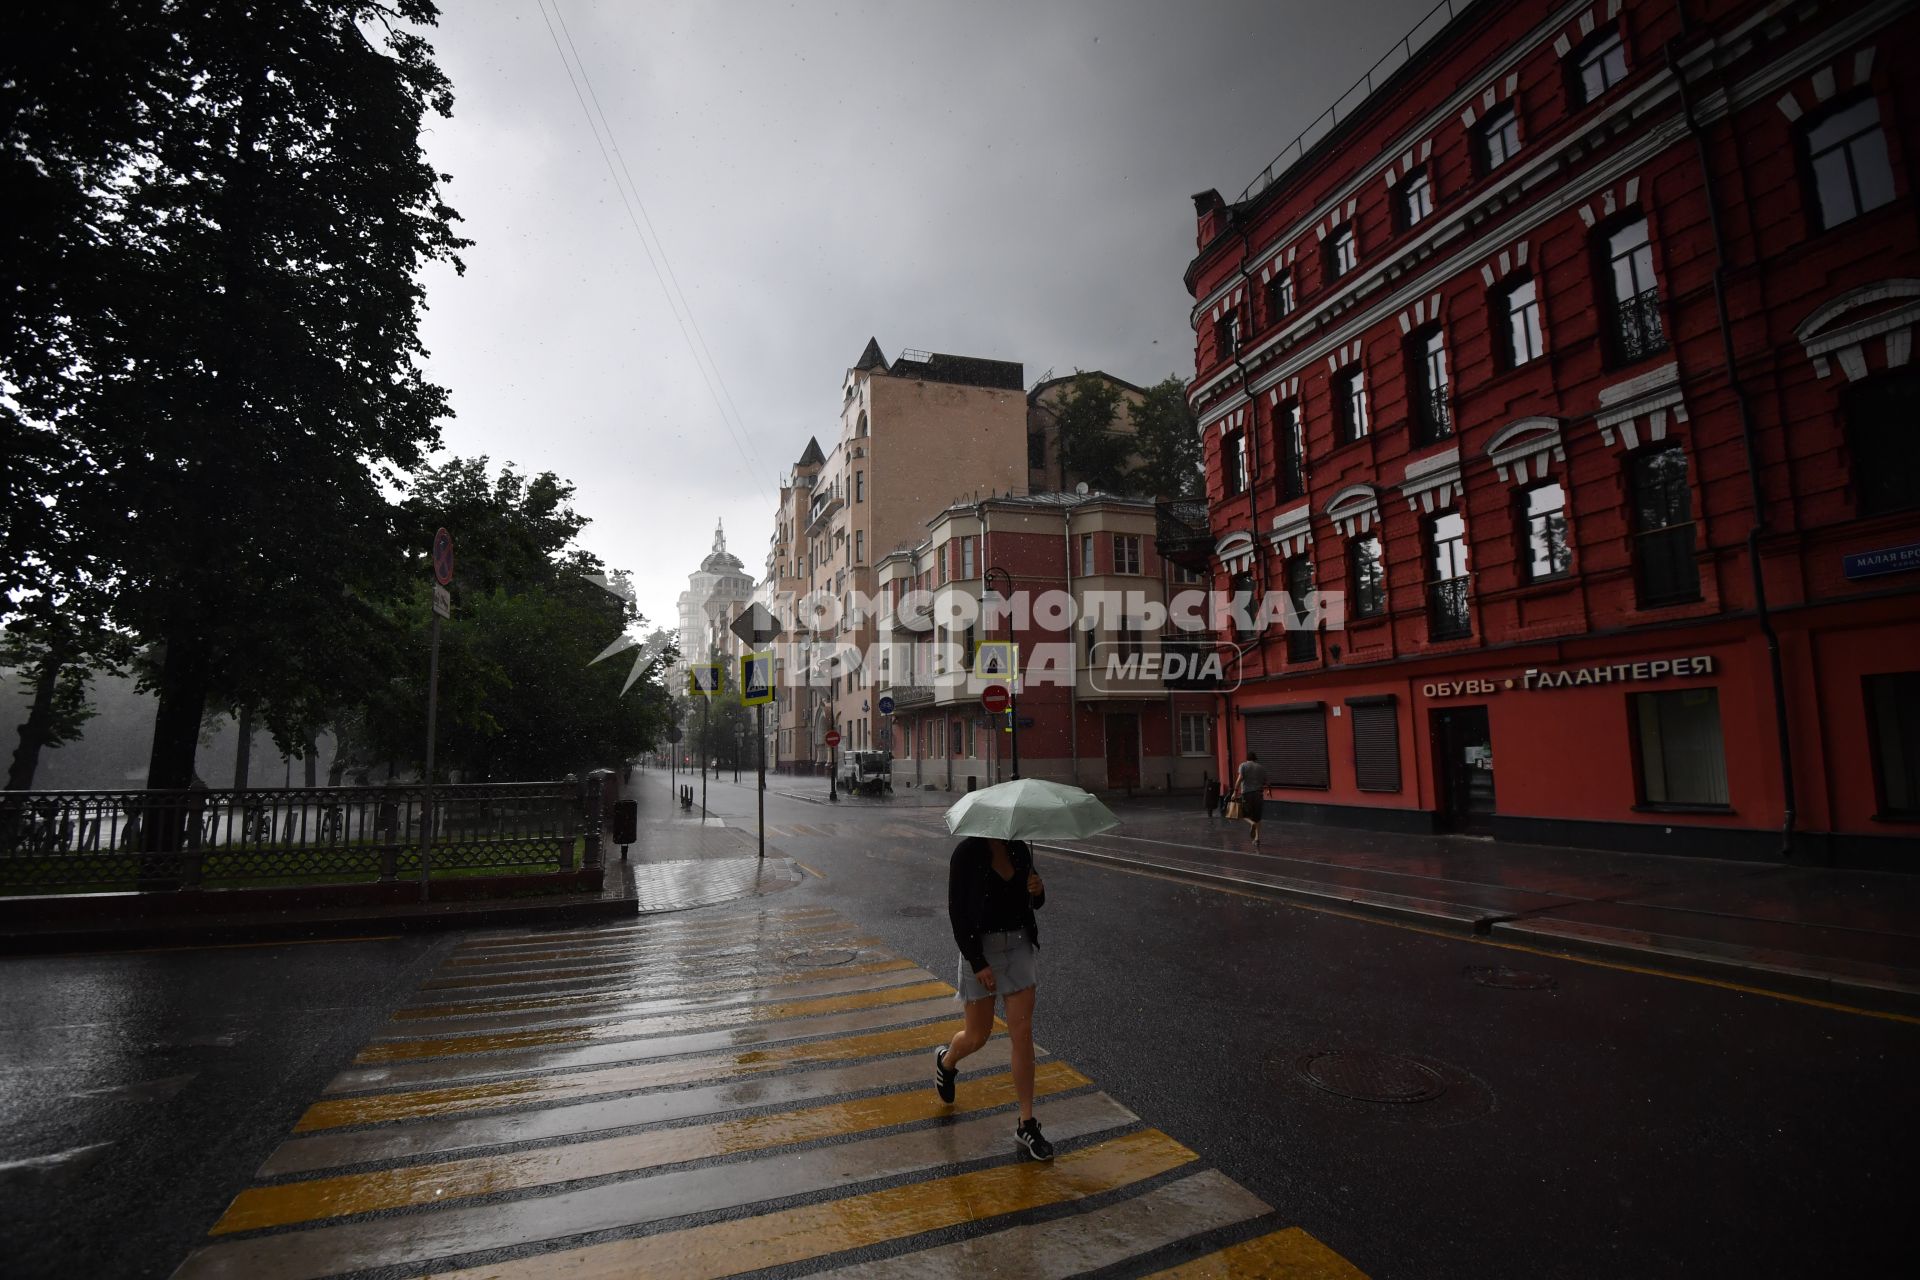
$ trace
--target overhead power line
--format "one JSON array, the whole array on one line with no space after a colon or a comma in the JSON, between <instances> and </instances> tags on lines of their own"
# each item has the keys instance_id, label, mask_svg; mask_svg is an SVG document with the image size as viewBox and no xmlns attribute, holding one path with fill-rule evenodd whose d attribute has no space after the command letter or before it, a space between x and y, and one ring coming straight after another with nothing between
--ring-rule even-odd
<instances>
[{"instance_id":1,"label":"overhead power line","mask_svg":"<svg viewBox=\"0 0 1920 1280\"><path fill-rule=\"evenodd\" d=\"M750 435L667 258L664 243L653 226L587 72L556 0L536 0L550 37L632 227L684 341L719 416L763 500L772 498L759 478L765 470L753 448ZM565 33L567 49L562 48L560 33ZM552 3L553 17L547 16L547 4ZM573 60L569 60L566 49L573 50Z\"/></svg>"}]
</instances>

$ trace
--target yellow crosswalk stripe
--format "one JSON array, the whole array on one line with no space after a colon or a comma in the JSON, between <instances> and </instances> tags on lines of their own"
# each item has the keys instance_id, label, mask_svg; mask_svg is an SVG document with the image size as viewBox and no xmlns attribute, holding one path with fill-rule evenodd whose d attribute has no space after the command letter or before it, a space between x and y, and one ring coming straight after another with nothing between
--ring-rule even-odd
<instances>
[{"instance_id":1,"label":"yellow crosswalk stripe","mask_svg":"<svg viewBox=\"0 0 1920 1280\"><path fill-rule=\"evenodd\" d=\"M949 1023L891 1029L831 1040L779 1045L732 1054L644 1063L597 1070L488 1081L459 1086L321 1100L311 1105L294 1127L297 1132L397 1120L415 1116L445 1115L708 1080L717 1081L788 1066L853 1060L915 1050L928 1050L951 1039L955 1026ZM1004 1024L996 1021L996 1029L1004 1032Z\"/></svg>"},{"instance_id":2,"label":"yellow crosswalk stripe","mask_svg":"<svg viewBox=\"0 0 1920 1280\"><path fill-rule=\"evenodd\" d=\"M1367 1280L1367 1276L1300 1227L1292 1227L1237 1244L1174 1267L1154 1273L1145 1280Z\"/></svg>"},{"instance_id":3,"label":"yellow crosswalk stripe","mask_svg":"<svg viewBox=\"0 0 1920 1280\"><path fill-rule=\"evenodd\" d=\"M819 1040L916 1023L956 1024L961 1012L952 995L941 995L909 1003L804 1018L761 1022L667 1036L649 1036L576 1045L503 1050L496 1052L347 1067L324 1087L327 1094L343 1094L375 1089L395 1090L460 1084L543 1071L586 1069L595 1066L716 1053L809 1040Z\"/></svg>"},{"instance_id":4,"label":"yellow crosswalk stripe","mask_svg":"<svg viewBox=\"0 0 1920 1280\"><path fill-rule=\"evenodd\" d=\"M607 1096L508 1111L411 1120L367 1129L337 1129L289 1138L259 1167L260 1176L317 1175L357 1163L444 1160L470 1149L527 1145L619 1129L714 1118L740 1109L818 1104L845 1095L894 1090L913 1084L927 1084L927 1058L918 1054L820 1066L775 1076L754 1076L726 1083ZM999 1036L967 1060L969 1075L1007 1068L1011 1057L1009 1040Z\"/></svg>"},{"instance_id":5,"label":"yellow crosswalk stripe","mask_svg":"<svg viewBox=\"0 0 1920 1280\"><path fill-rule=\"evenodd\" d=\"M1002 1023L964 1076L956 1104L941 1104L931 1086L929 1051L950 1038L959 1020L952 987L827 908L799 906L546 933L504 933L460 943L307 1110L258 1173L271 1182L242 1189L175 1276L299 1280L366 1271L413 1275L475 1257L513 1257L446 1276L694 1279L810 1263L846 1280L934 1280L959 1274L1073 1274L1151 1257L1189 1256L1157 1277L1280 1277L1292 1280L1366 1280L1353 1266L1297 1225L1193 1257L1220 1232L1278 1226L1270 1207L1037 1046L1034 1091L1062 1155L1048 1165L1015 1158L1011 1048ZM1031 1212L1096 1196L1102 1201L1064 1216ZM890 1243L888 1257L855 1262L841 1255Z\"/></svg>"},{"instance_id":6,"label":"yellow crosswalk stripe","mask_svg":"<svg viewBox=\"0 0 1920 1280\"><path fill-rule=\"evenodd\" d=\"M660 955L693 956L712 954L717 950L756 945L775 940L806 939L854 930L851 922L831 921L770 930L754 930L689 941L666 939L632 938L584 940L563 944L544 943L480 953L465 953L449 956L440 967L443 973L522 962L585 959L608 955L641 958Z\"/></svg>"},{"instance_id":7,"label":"yellow crosswalk stripe","mask_svg":"<svg viewBox=\"0 0 1920 1280\"><path fill-rule=\"evenodd\" d=\"M252 1189L237 1196L211 1233L222 1234L413 1205L442 1203L465 1197L533 1187L859 1133L956 1114L988 1111L1017 1102L1009 1073L968 1077L966 1094L953 1105L942 1104L928 1088L845 1102L608 1139ZM1091 1084L1090 1080L1057 1060L1037 1067L1035 1094L1040 1098Z\"/></svg>"},{"instance_id":8,"label":"yellow crosswalk stripe","mask_svg":"<svg viewBox=\"0 0 1920 1280\"><path fill-rule=\"evenodd\" d=\"M432 978L420 984L423 991L444 991L544 985L577 978L610 977L636 972L633 965L623 960L562 968L529 967L501 973L469 974ZM649 968L641 975L649 981L670 981L682 975L693 975L704 970L722 974L745 974L763 970L768 961L764 951L703 961L697 957L669 965ZM870 935L833 940L835 947L857 951L879 945L881 940ZM795 950L807 949L796 945Z\"/></svg>"},{"instance_id":9,"label":"yellow crosswalk stripe","mask_svg":"<svg viewBox=\"0 0 1920 1280\"><path fill-rule=\"evenodd\" d=\"M492 1033L369 1044L355 1059L355 1063L373 1063L635 1038L648 1035L662 1035L764 1021L894 1005L955 994L953 986L933 980L909 986L772 1005L668 1014L579 1026L549 1027Z\"/></svg>"},{"instance_id":10,"label":"yellow crosswalk stripe","mask_svg":"<svg viewBox=\"0 0 1920 1280\"><path fill-rule=\"evenodd\" d=\"M502 1280L563 1274L571 1280L618 1280L642 1274L652 1280L708 1280L825 1255L965 1223L1096 1195L1149 1178L1197 1159L1194 1153L1158 1130L1145 1130L1070 1152L1045 1165L1025 1161L766 1214L634 1239L624 1239L443 1274L463 1280Z\"/></svg>"},{"instance_id":11,"label":"yellow crosswalk stripe","mask_svg":"<svg viewBox=\"0 0 1920 1280\"><path fill-rule=\"evenodd\" d=\"M646 917L632 924L595 926L562 930L531 930L493 935L459 943L454 950L461 953L498 947L561 940L596 939L622 935L641 936L694 935L737 928L758 923L776 923L836 915L832 909L824 906L803 907L798 906L778 910L741 913L710 918L672 918Z\"/></svg>"},{"instance_id":12,"label":"yellow crosswalk stripe","mask_svg":"<svg viewBox=\"0 0 1920 1280\"><path fill-rule=\"evenodd\" d=\"M632 998L632 983L616 978L606 980L602 989L587 992L533 996L515 995L494 999L407 1006L394 1012L391 1022L524 1010L564 1008L617 998ZM823 971L817 969L748 974L702 982L691 982L675 989L680 995L731 991L819 979ZM853 976L918 969L911 960L892 958L834 967L831 971L835 976ZM649 985L649 994L655 994L657 989Z\"/></svg>"},{"instance_id":13,"label":"yellow crosswalk stripe","mask_svg":"<svg viewBox=\"0 0 1920 1280\"><path fill-rule=\"evenodd\" d=\"M526 1029L536 1026L558 1026L614 1017L638 1017L658 1014L723 1010L750 1010L759 1006L897 988L935 979L924 970L910 968L850 977L820 977L810 981L746 986L733 990L685 996L655 996L631 990L607 992L573 1005L525 1010L485 1010L428 1020L414 1019L389 1025L376 1033L375 1040L392 1041L418 1039L430 1035L458 1035L470 1032Z\"/></svg>"}]
</instances>

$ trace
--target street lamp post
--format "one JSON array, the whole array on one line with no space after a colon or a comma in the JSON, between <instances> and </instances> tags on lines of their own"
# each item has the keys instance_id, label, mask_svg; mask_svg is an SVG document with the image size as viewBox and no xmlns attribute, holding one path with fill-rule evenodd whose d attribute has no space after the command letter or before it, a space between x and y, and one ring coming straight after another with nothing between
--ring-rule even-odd
<instances>
[{"instance_id":1,"label":"street lamp post","mask_svg":"<svg viewBox=\"0 0 1920 1280\"><path fill-rule=\"evenodd\" d=\"M1008 682L1009 696L1009 731L1011 740L1010 763L1012 780L1020 779L1019 750L1018 685L1019 655L1011 608L1009 608L1007 622L1012 661ZM997 574L1004 585L1004 591L998 594L1010 603L1013 587L1010 572L996 566L987 569L982 573L983 592L994 592L993 580Z\"/></svg>"}]
</instances>

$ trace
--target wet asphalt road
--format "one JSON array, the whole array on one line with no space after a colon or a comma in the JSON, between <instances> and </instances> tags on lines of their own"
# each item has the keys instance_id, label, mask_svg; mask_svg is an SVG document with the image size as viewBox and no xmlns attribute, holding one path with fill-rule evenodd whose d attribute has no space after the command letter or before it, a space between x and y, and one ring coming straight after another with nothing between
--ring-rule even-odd
<instances>
[{"instance_id":1,"label":"wet asphalt road","mask_svg":"<svg viewBox=\"0 0 1920 1280\"><path fill-rule=\"evenodd\" d=\"M1037 1037L1043 1045L1374 1277L1878 1274L1905 1252L1913 1064L1920 1061L1920 1026L1476 943L1042 855L1047 885ZM458 936L322 944L0 960L0 1209L7 1275L167 1276L325 1085ZM955 968L944 916L945 841L935 812L849 801L833 808L771 795L769 845L820 873L780 900L829 906L945 979ZM1298 1068L1316 1054L1365 1051L1417 1060L1443 1088L1430 1101L1358 1102L1312 1086ZM1501 964L1553 979L1549 991L1479 985L1469 971ZM752 790L711 783L712 809L751 820Z\"/></svg>"}]
</instances>

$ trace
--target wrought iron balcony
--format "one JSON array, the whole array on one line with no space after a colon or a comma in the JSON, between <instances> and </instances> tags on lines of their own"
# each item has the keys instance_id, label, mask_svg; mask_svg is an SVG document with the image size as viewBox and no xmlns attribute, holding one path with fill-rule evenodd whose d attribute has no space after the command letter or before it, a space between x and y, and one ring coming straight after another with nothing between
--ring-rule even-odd
<instances>
[{"instance_id":1,"label":"wrought iron balcony","mask_svg":"<svg viewBox=\"0 0 1920 1280\"><path fill-rule=\"evenodd\" d=\"M1158 555L1176 565L1197 572L1204 572L1208 569L1214 546L1207 504L1202 499L1173 499L1157 501L1155 547Z\"/></svg>"},{"instance_id":2,"label":"wrought iron balcony","mask_svg":"<svg viewBox=\"0 0 1920 1280\"><path fill-rule=\"evenodd\" d=\"M1617 304L1614 311L1612 336L1616 357L1623 362L1632 362L1667 349L1668 343L1660 310L1660 297L1657 289L1649 289Z\"/></svg>"},{"instance_id":3,"label":"wrought iron balcony","mask_svg":"<svg viewBox=\"0 0 1920 1280\"><path fill-rule=\"evenodd\" d=\"M930 685L895 685L886 690L893 699L896 710L900 710L930 704L934 701L935 691Z\"/></svg>"},{"instance_id":4,"label":"wrought iron balcony","mask_svg":"<svg viewBox=\"0 0 1920 1280\"><path fill-rule=\"evenodd\" d=\"M1430 444L1450 437L1453 433L1447 387L1441 386L1427 391L1419 398L1416 409L1419 419L1422 439Z\"/></svg>"},{"instance_id":5,"label":"wrought iron balcony","mask_svg":"<svg viewBox=\"0 0 1920 1280\"><path fill-rule=\"evenodd\" d=\"M1429 639L1437 641L1463 638L1473 634L1469 605L1469 581L1465 576L1429 582L1428 587L1429 619Z\"/></svg>"}]
</instances>

